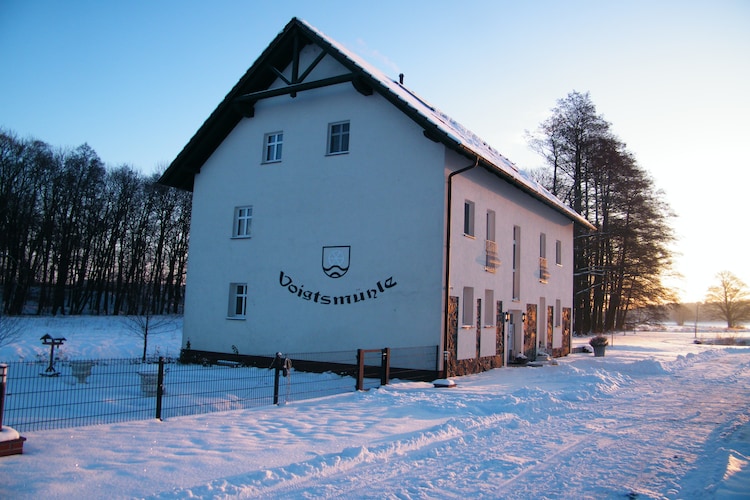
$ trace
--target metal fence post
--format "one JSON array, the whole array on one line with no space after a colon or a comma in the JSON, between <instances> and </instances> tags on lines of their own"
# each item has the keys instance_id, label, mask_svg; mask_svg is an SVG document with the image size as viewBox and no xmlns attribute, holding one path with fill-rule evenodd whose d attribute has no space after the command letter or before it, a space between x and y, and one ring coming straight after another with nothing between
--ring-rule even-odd
<instances>
[{"instance_id":1,"label":"metal fence post","mask_svg":"<svg viewBox=\"0 0 750 500\"><path fill-rule=\"evenodd\" d=\"M156 419L162 420L162 404L164 377L164 358L159 356L158 365L157 385L156 396Z\"/></svg>"},{"instance_id":2,"label":"metal fence post","mask_svg":"<svg viewBox=\"0 0 750 500\"><path fill-rule=\"evenodd\" d=\"M357 349L357 362L358 368L357 375L356 390L359 391L363 390L364 382L364 370L365 354L363 349Z\"/></svg>"},{"instance_id":3,"label":"metal fence post","mask_svg":"<svg viewBox=\"0 0 750 500\"><path fill-rule=\"evenodd\" d=\"M389 381L390 371L390 348L387 347L382 349L381 370L381 385L388 385Z\"/></svg>"},{"instance_id":4,"label":"metal fence post","mask_svg":"<svg viewBox=\"0 0 750 500\"><path fill-rule=\"evenodd\" d=\"M278 406L279 400L279 383L280 377L281 367L279 362L274 362L274 389L273 404ZM277 356L278 360L281 358Z\"/></svg>"},{"instance_id":5,"label":"metal fence post","mask_svg":"<svg viewBox=\"0 0 750 500\"><path fill-rule=\"evenodd\" d=\"M0 431L2 431L2 426L4 410L4 406L6 390L7 374L8 364L0 364Z\"/></svg>"}]
</instances>

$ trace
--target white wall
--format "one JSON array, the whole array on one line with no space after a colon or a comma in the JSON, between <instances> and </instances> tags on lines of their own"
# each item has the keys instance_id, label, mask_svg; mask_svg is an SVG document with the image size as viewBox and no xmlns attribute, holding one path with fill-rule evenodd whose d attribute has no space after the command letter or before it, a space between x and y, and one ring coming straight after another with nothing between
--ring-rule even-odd
<instances>
[{"instance_id":1,"label":"white wall","mask_svg":"<svg viewBox=\"0 0 750 500\"><path fill-rule=\"evenodd\" d=\"M573 225L567 218L481 168L476 168L454 177L452 201L453 205L451 259L451 295L458 296L461 302L463 287L474 287L474 299L483 298L485 289L494 290L494 301L502 300L505 311L525 311L528 304L539 304L541 296L546 299L546 305L554 305L559 298L563 307L572 307L572 247ZM494 273L485 271L486 214L488 209L496 212L496 240L500 264ZM512 270L513 226L521 227L520 297L514 301L512 294ZM464 236L464 202L468 199L475 203L475 238ZM539 283L540 233L545 233L549 276L547 283ZM476 311L471 325L464 325L459 313L459 344L476 342ZM555 240L563 242L563 266L555 265ZM455 170L468 164L467 160L456 156L451 161L450 169ZM558 325L554 330L553 340L556 348L561 346L561 330ZM546 321L546 311L537 309L537 319L539 323ZM523 349L516 341L516 351ZM459 303L459 309L463 311L463 304ZM522 338L519 330L517 340ZM487 307L483 300L482 309Z\"/></svg>"},{"instance_id":2,"label":"white wall","mask_svg":"<svg viewBox=\"0 0 750 500\"><path fill-rule=\"evenodd\" d=\"M229 352L234 344L241 353L308 352L365 348L436 345L440 342L442 312L443 218L444 209L443 146L425 139L420 128L377 94L362 96L349 83L258 102L253 119L243 119L195 177L184 334L193 349ZM351 245L351 266L345 277L331 280L322 272L321 253L324 245ZM348 119L351 125L350 154L326 157L327 124ZM227 320L229 282L248 282L250 295L247 320ZM293 292L302 289L333 297L378 289L377 298L354 304L326 305L302 298ZM230 239L234 206L253 204L253 238L240 240ZM279 163L261 164L264 133L284 132L283 160ZM294 287L282 287L279 273L292 278ZM382 291L377 288L388 280L396 285Z\"/></svg>"},{"instance_id":3,"label":"white wall","mask_svg":"<svg viewBox=\"0 0 750 500\"><path fill-rule=\"evenodd\" d=\"M300 353L370 348L426 346L442 344L443 321L446 178L449 173L468 165L470 161L425 138L420 127L376 93L365 97L347 83L259 101L253 118L244 118L202 167L195 179L183 342L190 341L193 349L231 353L233 345L243 354ZM485 289L491 289L507 310L520 310L544 296L548 305L560 298L565 307L571 306L572 274L572 222L480 168L454 178L450 294L460 296L463 286L475 287L475 298L484 298ZM330 279L321 268L323 245L351 246L350 268L345 277ZM520 300L511 301L511 242L513 225L522 226L524 276ZM496 237L501 263L494 275L485 271L485 215L488 207L496 211ZM345 120L351 122L350 153L326 156L327 124ZM228 319L229 283L243 282L249 285L248 316L243 320ZM231 239L234 207L253 205L252 239ZM264 165L262 158L264 134L284 131L282 162ZM544 285L538 283L539 233L543 230L547 234L550 281ZM476 238L463 237L463 205L466 198L475 202ZM458 349L462 356L471 357L476 353L475 325L459 332ZM326 57L309 76L322 79L342 71L337 63ZM371 289L377 297L350 304L323 304L322 296L366 296ZM554 266L554 240L565 241L564 266ZM482 330L482 354L494 336L491 329ZM313 60L318 50L306 47L302 59Z\"/></svg>"}]
</instances>

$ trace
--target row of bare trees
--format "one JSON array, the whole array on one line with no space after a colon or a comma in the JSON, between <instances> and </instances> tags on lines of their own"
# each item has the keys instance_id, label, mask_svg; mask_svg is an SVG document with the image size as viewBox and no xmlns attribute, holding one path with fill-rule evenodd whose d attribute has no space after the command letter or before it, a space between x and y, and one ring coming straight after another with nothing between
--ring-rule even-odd
<instances>
[{"instance_id":1,"label":"row of bare trees","mask_svg":"<svg viewBox=\"0 0 750 500\"><path fill-rule=\"evenodd\" d=\"M107 168L93 149L85 144L74 149L56 149L41 141L17 138L12 132L0 130L0 269L2 314L32 313L37 314L161 314L181 312L190 220L190 193L158 185L156 176L146 176L127 166Z\"/></svg>"},{"instance_id":2,"label":"row of bare trees","mask_svg":"<svg viewBox=\"0 0 750 500\"><path fill-rule=\"evenodd\" d=\"M592 232L580 226L576 228L574 244L574 332L581 334L625 328L628 310L673 301L673 292L661 281L672 268L672 254L669 247L675 237L669 223L673 215L662 193L656 189L652 179L639 165L624 143L612 132L610 124L599 114L587 93L572 92L558 102L551 115L529 139L532 147L545 158L547 166L535 174L544 185L583 216L598 229Z\"/></svg>"}]
</instances>

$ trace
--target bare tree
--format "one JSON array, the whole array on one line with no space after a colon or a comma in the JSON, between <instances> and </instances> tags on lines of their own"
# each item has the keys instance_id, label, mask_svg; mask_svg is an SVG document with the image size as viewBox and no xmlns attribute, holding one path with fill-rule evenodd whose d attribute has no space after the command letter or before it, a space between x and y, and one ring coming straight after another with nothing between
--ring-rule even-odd
<instances>
[{"instance_id":1,"label":"bare tree","mask_svg":"<svg viewBox=\"0 0 750 500\"><path fill-rule=\"evenodd\" d=\"M19 139L11 132L0 129L0 254L8 257L0 260L0 281L4 298L2 314L19 315L35 306L36 314L141 314L145 306L155 313L180 313L182 306L190 217L191 193L158 185L154 176L146 177L130 167L107 168L91 147L85 144L74 149L56 149L39 140ZM149 297L142 293L143 283L150 283L152 290Z\"/></svg>"},{"instance_id":2,"label":"bare tree","mask_svg":"<svg viewBox=\"0 0 750 500\"><path fill-rule=\"evenodd\" d=\"M21 336L22 332L20 321L18 317L13 317L5 315L5 296L4 292L5 286L4 282L0 288L0 347L11 344L13 342ZM6 254L0 253L0 259L3 261L7 260L9 256Z\"/></svg>"},{"instance_id":3,"label":"bare tree","mask_svg":"<svg viewBox=\"0 0 750 500\"><path fill-rule=\"evenodd\" d=\"M5 315L0 315L0 347L11 344L20 337L23 332L20 320L18 317L13 317Z\"/></svg>"},{"instance_id":4,"label":"bare tree","mask_svg":"<svg viewBox=\"0 0 750 500\"><path fill-rule=\"evenodd\" d=\"M745 283L732 273L728 271L720 271L716 277L720 284L709 287L706 297L706 306L712 314L712 316L726 321L728 328L734 328L738 326L740 321L750 320L750 293Z\"/></svg>"},{"instance_id":5,"label":"bare tree","mask_svg":"<svg viewBox=\"0 0 750 500\"><path fill-rule=\"evenodd\" d=\"M127 316L123 318L123 322L126 328L133 334L141 338L143 342L142 361L146 361L149 337L155 335L172 331L176 328L174 316L168 316L156 315L151 312L151 308L143 308L143 313L141 314Z\"/></svg>"},{"instance_id":6,"label":"bare tree","mask_svg":"<svg viewBox=\"0 0 750 500\"><path fill-rule=\"evenodd\" d=\"M624 328L629 310L657 305L674 299L662 281L663 275L672 268L672 256L669 246L674 237L668 222L673 213L663 199L663 194L654 188L652 179L638 165L634 156L611 130L610 125L597 111L588 93L573 92L558 102L550 118L543 122L535 134L529 134L530 146L547 160L547 173L535 172L534 176L560 198L599 229L591 234L582 225L576 225L574 231L574 329L576 333L599 332Z\"/></svg>"}]
</instances>

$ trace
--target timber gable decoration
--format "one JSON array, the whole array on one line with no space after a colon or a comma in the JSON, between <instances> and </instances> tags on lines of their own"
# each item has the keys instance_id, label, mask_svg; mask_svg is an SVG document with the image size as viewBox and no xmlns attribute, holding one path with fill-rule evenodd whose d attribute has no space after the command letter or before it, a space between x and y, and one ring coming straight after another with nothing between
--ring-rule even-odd
<instances>
[{"instance_id":1,"label":"timber gable decoration","mask_svg":"<svg viewBox=\"0 0 750 500\"><path fill-rule=\"evenodd\" d=\"M264 63L260 71L270 71L287 85L278 88L254 91L237 97L233 101L244 117L254 118L254 105L259 100L289 94L293 99L300 92L342 83L351 82L355 89L363 95L368 96L373 94L373 89L366 81L361 71L354 71L336 76L320 79L306 80L318 64L326 55L330 55L346 66L346 62L336 57L336 52L328 48L321 46L322 50L312 62L305 68L300 68L300 55L301 45L306 45L310 41L302 41L300 32L293 32L292 37L291 72L289 77L276 67L274 59ZM289 66L282 61L281 67Z\"/></svg>"},{"instance_id":2,"label":"timber gable decoration","mask_svg":"<svg viewBox=\"0 0 750 500\"><path fill-rule=\"evenodd\" d=\"M586 219L566 205L501 154L476 135L403 86L402 82L393 80L304 21L294 17L250 68L209 117L163 174L160 183L192 191L194 175L243 117L253 118L255 103L262 99L286 95L294 98L299 92L349 82L361 94L367 96L377 92L417 123L423 128L425 137L443 144L472 160L478 160L479 165L564 215L571 220L589 229L595 229ZM328 54L347 69L346 73L321 79L311 79L312 72ZM309 65L301 68L300 57L302 49L311 43L321 48L321 52ZM270 87L279 79L286 85L275 88ZM291 67L291 74L285 74L282 68Z\"/></svg>"}]
</instances>

